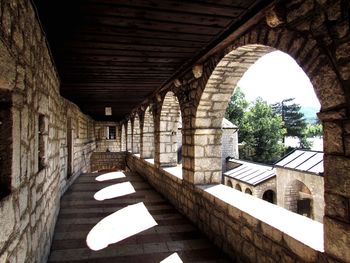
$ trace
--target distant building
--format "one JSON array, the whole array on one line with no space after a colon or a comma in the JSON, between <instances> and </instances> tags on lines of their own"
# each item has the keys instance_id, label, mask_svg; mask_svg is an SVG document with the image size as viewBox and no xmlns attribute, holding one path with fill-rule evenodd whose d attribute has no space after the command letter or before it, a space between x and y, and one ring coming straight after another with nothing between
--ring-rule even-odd
<instances>
[{"instance_id":1,"label":"distant building","mask_svg":"<svg viewBox=\"0 0 350 263\"><path fill-rule=\"evenodd\" d=\"M233 158L237 159L239 158L238 147L238 127L231 122L225 118L223 118L222 125L222 170L226 172L226 163L227 163L226 159L229 158ZM177 139L178 155L178 159L179 163L181 162L182 140L182 135L181 131L182 127L182 123L180 121L178 125Z\"/></svg>"},{"instance_id":2,"label":"distant building","mask_svg":"<svg viewBox=\"0 0 350 263\"><path fill-rule=\"evenodd\" d=\"M275 170L272 166L266 165L245 161L234 159L230 159L227 163L227 168L231 170L224 173L224 184L243 192L265 200L270 202L276 204L277 201L276 196L276 174Z\"/></svg>"},{"instance_id":3,"label":"distant building","mask_svg":"<svg viewBox=\"0 0 350 263\"><path fill-rule=\"evenodd\" d=\"M295 150L285 156L273 166L266 165L235 159L229 159L227 163L228 171L223 173L223 183L238 190L252 195L283 207L291 211L308 217L323 223L324 209L324 199L323 195L324 191L323 166L323 152L304 150Z\"/></svg>"},{"instance_id":4,"label":"distant building","mask_svg":"<svg viewBox=\"0 0 350 263\"><path fill-rule=\"evenodd\" d=\"M239 157L238 144L238 127L231 122L225 118L223 118L222 125L222 170L225 171L227 170L226 166L226 162L227 164L226 158L233 158L238 159Z\"/></svg>"},{"instance_id":5,"label":"distant building","mask_svg":"<svg viewBox=\"0 0 350 263\"><path fill-rule=\"evenodd\" d=\"M309 217L322 223L324 214L324 198L323 157L323 152L304 150L296 150L283 158L275 164L275 167L277 175L277 205L285 208L289 210Z\"/></svg>"}]
</instances>

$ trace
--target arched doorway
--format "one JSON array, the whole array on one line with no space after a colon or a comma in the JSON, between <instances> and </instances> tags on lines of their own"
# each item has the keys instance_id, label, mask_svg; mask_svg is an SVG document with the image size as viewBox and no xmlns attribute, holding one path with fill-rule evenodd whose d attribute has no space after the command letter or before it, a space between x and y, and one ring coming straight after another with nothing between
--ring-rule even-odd
<instances>
[{"instance_id":1,"label":"arched doorway","mask_svg":"<svg viewBox=\"0 0 350 263\"><path fill-rule=\"evenodd\" d=\"M313 218L313 196L309 188L302 182L298 180L295 180L291 182L286 186L284 197L284 207L289 210L293 212L297 213L310 218Z\"/></svg>"},{"instance_id":2,"label":"arched doorway","mask_svg":"<svg viewBox=\"0 0 350 263\"><path fill-rule=\"evenodd\" d=\"M273 204L276 204L277 200L276 197L276 193L272 190L268 190L264 192L262 198L264 200Z\"/></svg>"},{"instance_id":3,"label":"arched doorway","mask_svg":"<svg viewBox=\"0 0 350 263\"><path fill-rule=\"evenodd\" d=\"M246 194L252 195L252 192L250 188L246 188L245 191Z\"/></svg>"},{"instance_id":4,"label":"arched doorway","mask_svg":"<svg viewBox=\"0 0 350 263\"><path fill-rule=\"evenodd\" d=\"M235 186L235 189L242 192L242 190L241 186L237 183Z\"/></svg>"}]
</instances>

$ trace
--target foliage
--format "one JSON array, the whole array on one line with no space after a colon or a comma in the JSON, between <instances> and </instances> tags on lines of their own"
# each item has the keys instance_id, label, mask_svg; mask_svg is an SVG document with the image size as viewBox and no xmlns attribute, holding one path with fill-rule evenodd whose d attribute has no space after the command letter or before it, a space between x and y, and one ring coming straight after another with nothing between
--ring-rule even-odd
<instances>
[{"instance_id":1,"label":"foliage","mask_svg":"<svg viewBox=\"0 0 350 263\"><path fill-rule=\"evenodd\" d=\"M282 156L284 148L281 142L286 132L283 126L282 118L274 113L271 106L260 98L257 98L248 111L245 111L243 115L242 121L239 127L240 129L240 135L239 135L244 143L244 148L250 149L250 154L245 154L248 152L243 149L241 157L244 159L249 159L257 162L268 163L272 163Z\"/></svg>"},{"instance_id":2,"label":"foliage","mask_svg":"<svg viewBox=\"0 0 350 263\"><path fill-rule=\"evenodd\" d=\"M294 99L295 98L289 98L282 101L283 102L276 103L272 105L273 111L277 114L281 116L284 123L284 127L286 128L287 132L286 136L298 137L300 140L303 136L304 138L305 131L307 124L304 118L304 114L300 111L301 107L299 104L293 103Z\"/></svg>"},{"instance_id":3,"label":"foliage","mask_svg":"<svg viewBox=\"0 0 350 263\"><path fill-rule=\"evenodd\" d=\"M312 145L312 142L308 141L307 139L308 137L304 135L300 137L299 136L300 144L300 148L305 149L311 149Z\"/></svg>"},{"instance_id":4,"label":"foliage","mask_svg":"<svg viewBox=\"0 0 350 263\"><path fill-rule=\"evenodd\" d=\"M242 121L244 114L248 107L248 102L246 101L244 93L241 91L240 87L236 87L234 95L232 96L230 101L226 110L225 117L226 118L239 127Z\"/></svg>"},{"instance_id":5,"label":"foliage","mask_svg":"<svg viewBox=\"0 0 350 263\"><path fill-rule=\"evenodd\" d=\"M321 136L323 135L323 131L322 124L318 123L316 124L309 124L307 125L305 133L307 137L312 137Z\"/></svg>"}]
</instances>

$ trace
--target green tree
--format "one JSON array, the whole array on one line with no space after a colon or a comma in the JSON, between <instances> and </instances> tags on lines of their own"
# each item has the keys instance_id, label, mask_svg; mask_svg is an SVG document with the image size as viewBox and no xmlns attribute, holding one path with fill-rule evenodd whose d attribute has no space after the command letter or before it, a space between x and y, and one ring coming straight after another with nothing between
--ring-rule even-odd
<instances>
[{"instance_id":1,"label":"green tree","mask_svg":"<svg viewBox=\"0 0 350 263\"><path fill-rule=\"evenodd\" d=\"M322 125L321 123L318 123L314 124L308 124L306 128L306 136L309 137L322 136L323 134L323 130Z\"/></svg>"},{"instance_id":2,"label":"green tree","mask_svg":"<svg viewBox=\"0 0 350 263\"><path fill-rule=\"evenodd\" d=\"M277 114L281 116L284 123L284 127L285 127L287 132L285 136L299 137L299 138L303 137L304 132L306 128L307 124L304 118L304 114L300 111L301 107L300 105L293 102L295 98L289 98L282 101L283 102L276 103L272 105L273 111Z\"/></svg>"},{"instance_id":3,"label":"green tree","mask_svg":"<svg viewBox=\"0 0 350 263\"><path fill-rule=\"evenodd\" d=\"M240 154L242 158L264 163L272 163L282 156L284 148L282 141L286 131L283 127L283 123L282 118L273 112L272 106L267 104L262 98L257 98L251 107L249 111L246 111L239 127L240 128L240 132L239 136L243 138L244 146Z\"/></svg>"},{"instance_id":4,"label":"green tree","mask_svg":"<svg viewBox=\"0 0 350 263\"><path fill-rule=\"evenodd\" d=\"M235 92L231 98L230 101L226 110L225 117L226 118L239 127L241 123L244 116L244 114L248 107L249 103L246 101L244 93L241 91L240 87L236 87ZM239 136L240 140L241 136Z\"/></svg>"},{"instance_id":5,"label":"green tree","mask_svg":"<svg viewBox=\"0 0 350 263\"><path fill-rule=\"evenodd\" d=\"M283 102L276 103L272 105L273 111L277 114L281 116L284 124L284 128L286 129L286 136L298 137L300 142L299 147L305 149L311 149L312 143L307 140L307 133L306 129L307 127L307 123L304 117L304 114L300 111L301 107L300 105L293 102L295 98L289 98L282 101ZM283 140L284 143L284 137Z\"/></svg>"}]
</instances>

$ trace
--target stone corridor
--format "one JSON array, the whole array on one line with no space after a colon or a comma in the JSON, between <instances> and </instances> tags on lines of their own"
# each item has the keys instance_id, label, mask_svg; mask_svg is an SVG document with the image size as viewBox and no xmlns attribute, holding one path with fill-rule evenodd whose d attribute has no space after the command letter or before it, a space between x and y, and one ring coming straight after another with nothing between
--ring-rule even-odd
<instances>
[{"instance_id":1,"label":"stone corridor","mask_svg":"<svg viewBox=\"0 0 350 263\"><path fill-rule=\"evenodd\" d=\"M183 262L228 262L223 254L194 226L146 182L137 173L125 172L126 177L99 182L94 179L102 173L88 173L81 175L67 191L61 201L61 207L54 235L49 262L136 262L160 262L176 252ZM88 248L86 241L87 234L101 219L118 210L142 201L158 225L140 233L132 236L98 251L94 251ZM99 201L95 200L93 196L99 190L110 185L130 181L136 192L131 194L107 200Z\"/></svg>"}]
</instances>

